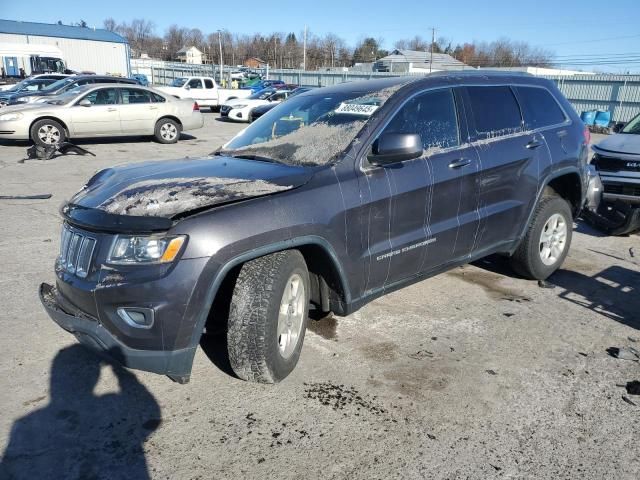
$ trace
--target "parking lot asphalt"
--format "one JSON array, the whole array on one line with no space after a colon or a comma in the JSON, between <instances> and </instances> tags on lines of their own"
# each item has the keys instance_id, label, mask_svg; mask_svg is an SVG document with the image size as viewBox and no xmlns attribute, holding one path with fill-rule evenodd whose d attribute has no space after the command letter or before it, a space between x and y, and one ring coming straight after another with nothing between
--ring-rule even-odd
<instances>
[{"instance_id":1,"label":"parking lot asphalt","mask_svg":"<svg viewBox=\"0 0 640 480\"><path fill-rule=\"evenodd\" d=\"M556 288L541 288L537 283L517 278L501 259L492 258L448 272L378 299L347 318L326 318L310 325L299 365L290 377L278 385L249 384L231 377L216 340L207 340L198 351L190 384L180 386L161 376L115 368L88 352L47 317L36 294L41 281L54 282L53 263L59 247L59 207L98 169L118 164L207 154L239 131L243 126L221 122L207 111L204 129L191 132L177 145L162 145L143 139L84 141L80 144L97 155L20 162L28 145L0 144L0 195L53 193L49 200L1 200L0 349L0 478L41 478L143 478L192 479L262 478L438 478L637 479L640 466L638 441L640 396L628 394L622 385L640 378L640 363L610 357L608 347L640 347L640 236L608 238L577 221L570 254L562 269L548 279Z\"/></svg>"}]
</instances>

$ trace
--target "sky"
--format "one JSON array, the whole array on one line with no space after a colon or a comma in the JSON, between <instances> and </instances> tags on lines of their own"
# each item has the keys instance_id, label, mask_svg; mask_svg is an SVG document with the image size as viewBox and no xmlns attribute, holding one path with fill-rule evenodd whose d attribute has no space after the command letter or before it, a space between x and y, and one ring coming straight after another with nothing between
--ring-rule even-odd
<instances>
[{"instance_id":1,"label":"sky","mask_svg":"<svg viewBox=\"0 0 640 480\"><path fill-rule=\"evenodd\" d=\"M541 47L555 54L555 61L564 67L620 73L640 73L640 0L605 1L601 0L514 0L508 1L448 0L436 2L428 0L306 1L275 0L269 1L239 0L232 1L200 0L163 1L133 0L110 0L106 2L79 0L66 0L55 2L55 8L42 8L42 1L24 0L0 0L0 18L15 20L55 23L59 20L66 24L85 20L89 26L101 27L105 18L112 17L118 22L142 17L155 23L156 33L162 35L171 24L200 29L206 34L222 28L237 33L302 32L305 25L315 34L335 33L352 45L367 36L384 39L383 47L391 49L395 40L421 35L424 39L430 37L432 27L436 28L436 37L446 37L455 44L467 41L492 41L503 37ZM605 65L602 61L621 63Z\"/></svg>"}]
</instances>

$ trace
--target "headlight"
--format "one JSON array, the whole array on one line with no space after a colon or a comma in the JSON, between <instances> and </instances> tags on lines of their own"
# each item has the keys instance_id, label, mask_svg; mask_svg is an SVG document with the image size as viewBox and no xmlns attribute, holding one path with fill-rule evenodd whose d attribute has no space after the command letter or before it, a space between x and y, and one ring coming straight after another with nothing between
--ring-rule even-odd
<instances>
[{"instance_id":1,"label":"headlight","mask_svg":"<svg viewBox=\"0 0 640 480\"><path fill-rule=\"evenodd\" d=\"M21 97L15 100L16 103L28 103L39 97L31 96L27 96L25 97Z\"/></svg>"},{"instance_id":2,"label":"headlight","mask_svg":"<svg viewBox=\"0 0 640 480\"><path fill-rule=\"evenodd\" d=\"M172 262L180 252L186 240L186 236L158 237L160 236L126 236L118 235L111 248L107 262L111 264L155 264Z\"/></svg>"},{"instance_id":3,"label":"headlight","mask_svg":"<svg viewBox=\"0 0 640 480\"><path fill-rule=\"evenodd\" d=\"M247 105L243 104L239 104L241 105L234 105L230 108L233 109L241 109L247 107Z\"/></svg>"},{"instance_id":4,"label":"headlight","mask_svg":"<svg viewBox=\"0 0 640 480\"><path fill-rule=\"evenodd\" d=\"M23 115L22 113L16 112L11 112L13 113L8 113L0 115L0 121L14 121L20 119Z\"/></svg>"}]
</instances>

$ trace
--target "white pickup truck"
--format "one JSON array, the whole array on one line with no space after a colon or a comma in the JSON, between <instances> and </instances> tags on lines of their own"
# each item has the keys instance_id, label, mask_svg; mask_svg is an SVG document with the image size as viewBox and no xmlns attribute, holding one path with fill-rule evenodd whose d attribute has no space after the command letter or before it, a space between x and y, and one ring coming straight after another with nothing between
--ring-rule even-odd
<instances>
[{"instance_id":1,"label":"white pickup truck","mask_svg":"<svg viewBox=\"0 0 640 480\"><path fill-rule=\"evenodd\" d=\"M245 90L241 89L228 89L220 88L212 77L200 77L194 76L192 77L182 77L174 79L169 86L156 87L157 89L171 95L180 98L190 98L195 100L200 107L205 107L216 108L223 104L228 100L236 98L245 98L253 94L250 89Z\"/></svg>"}]
</instances>

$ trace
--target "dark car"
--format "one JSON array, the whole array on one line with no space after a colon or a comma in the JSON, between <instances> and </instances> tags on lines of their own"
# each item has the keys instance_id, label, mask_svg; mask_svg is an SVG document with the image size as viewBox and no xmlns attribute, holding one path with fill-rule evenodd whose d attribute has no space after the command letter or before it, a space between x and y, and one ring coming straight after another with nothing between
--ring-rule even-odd
<instances>
[{"instance_id":1,"label":"dark car","mask_svg":"<svg viewBox=\"0 0 640 480\"><path fill-rule=\"evenodd\" d=\"M35 78L26 79L18 83L11 88L0 92L0 106L7 105L14 96L23 93L32 94L40 91L52 84L58 80L67 77L62 75L57 78L46 78L50 75L43 75Z\"/></svg>"},{"instance_id":2,"label":"dark car","mask_svg":"<svg viewBox=\"0 0 640 480\"><path fill-rule=\"evenodd\" d=\"M617 133L609 137L592 147L594 154L590 162L599 173L604 187L603 199L597 212L587 212L587 218L600 228L613 235L624 235L640 229L640 113L625 125L616 126Z\"/></svg>"},{"instance_id":3,"label":"dark car","mask_svg":"<svg viewBox=\"0 0 640 480\"><path fill-rule=\"evenodd\" d=\"M60 253L55 265L56 285L41 284L41 301L52 319L88 346L109 353L129 367L165 374L179 383L189 381L194 354L204 331L224 330L230 365L241 379L274 383L286 377L299 361L310 305L318 313L350 314L377 297L452 268L495 253L509 255L518 274L531 279L545 279L563 264L571 243L573 218L582 210L588 190L588 131L552 81L525 75L478 72L441 73L421 78L391 78L349 83L309 91L281 103L209 157L143 163L101 170L60 209L64 220Z\"/></svg>"},{"instance_id":4,"label":"dark car","mask_svg":"<svg viewBox=\"0 0 640 480\"><path fill-rule=\"evenodd\" d=\"M48 97L58 95L66 92L76 87L89 84L100 83L124 83L138 85L138 81L121 77L93 75L71 75L55 82L41 90L34 92L23 92L12 95L8 101L8 105L15 105L34 102L43 97Z\"/></svg>"},{"instance_id":5,"label":"dark car","mask_svg":"<svg viewBox=\"0 0 640 480\"><path fill-rule=\"evenodd\" d=\"M255 92L267 88L272 88L285 87L286 85L284 81L280 80L261 80L249 86L242 87L242 89L249 89Z\"/></svg>"},{"instance_id":6,"label":"dark car","mask_svg":"<svg viewBox=\"0 0 640 480\"><path fill-rule=\"evenodd\" d=\"M277 106L279 103L269 103L267 104L258 106L252 109L249 115L249 122L253 122L266 113ZM310 90L314 87L298 87L289 92L288 98L298 95Z\"/></svg>"}]
</instances>

